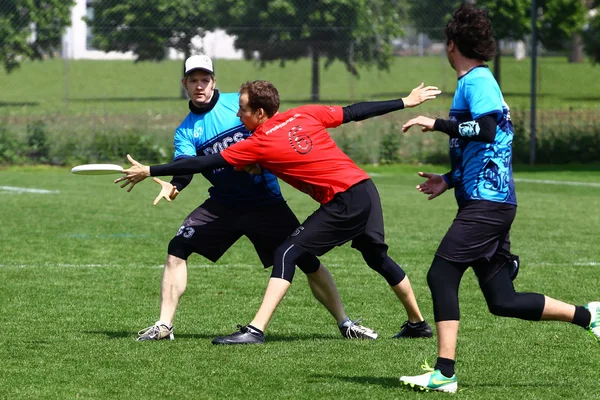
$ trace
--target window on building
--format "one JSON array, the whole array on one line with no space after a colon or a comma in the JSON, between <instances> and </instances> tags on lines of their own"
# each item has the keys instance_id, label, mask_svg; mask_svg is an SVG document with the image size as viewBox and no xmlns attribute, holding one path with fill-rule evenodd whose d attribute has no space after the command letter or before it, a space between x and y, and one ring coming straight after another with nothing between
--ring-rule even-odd
<instances>
[{"instance_id":1,"label":"window on building","mask_svg":"<svg viewBox=\"0 0 600 400\"><path fill-rule=\"evenodd\" d=\"M89 50L97 50L92 46L92 42L93 36L92 30L88 25L86 28L86 49ZM86 17L91 21L94 17L94 13L93 0L87 0L86 3Z\"/></svg>"}]
</instances>

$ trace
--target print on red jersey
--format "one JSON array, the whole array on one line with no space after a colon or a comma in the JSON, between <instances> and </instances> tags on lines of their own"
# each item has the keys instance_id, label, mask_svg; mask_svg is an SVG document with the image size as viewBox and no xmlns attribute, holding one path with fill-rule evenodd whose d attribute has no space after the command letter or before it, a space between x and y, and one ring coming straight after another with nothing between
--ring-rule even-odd
<instances>
[{"instance_id":1,"label":"print on red jersey","mask_svg":"<svg viewBox=\"0 0 600 400\"><path fill-rule=\"evenodd\" d=\"M297 153L301 154L305 154L309 153L312 149L313 145L312 141L309 135L304 133L298 133L302 131L302 125L297 125L292 128L288 133L288 138L290 143L292 147Z\"/></svg>"}]
</instances>

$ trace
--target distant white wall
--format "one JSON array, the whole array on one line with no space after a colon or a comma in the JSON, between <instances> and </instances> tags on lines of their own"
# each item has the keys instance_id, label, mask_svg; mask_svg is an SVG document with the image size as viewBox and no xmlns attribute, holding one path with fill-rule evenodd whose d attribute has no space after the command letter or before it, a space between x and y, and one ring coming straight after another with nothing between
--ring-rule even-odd
<instances>
[{"instance_id":1,"label":"distant white wall","mask_svg":"<svg viewBox=\"0 0 600 400\"><path fill-rule=\"evenodd\" d=\"M218 29L212 32L207 32L202 38L196 37L192 39L192 46L193 44L192 54L204 54L214 59L243 59L243 51L235 49L234 44L235 37L226 34L225 30ZM168 59L183 59L184 54L181 52L171 48L168 53Z\"/></svg>"},{"instance_id":2,"label":"distant white wall","mask_svg":"<svg viewBox=\"0 0 600 400\"><path fill-rule=\"evenodd\" d=\"M106 52L87 48L87 25L82 19L87 13L87 0L76 0L75 5L71 11L71 27L68 28L62 38L61 49L61 57L68 59L113 59L132 60L137 57L131 52L124 53L118 52ZM203 53L215 59L241 59L243 55L242 51L235 50L234 45L234 37L228 35L222 30L217 30L213 32L209 32L202 38L196 37L192 41L195 48L194 54ZM168 59L183 59L183 54L173 49L168 49Z\"/></svg>"}]
</instances>

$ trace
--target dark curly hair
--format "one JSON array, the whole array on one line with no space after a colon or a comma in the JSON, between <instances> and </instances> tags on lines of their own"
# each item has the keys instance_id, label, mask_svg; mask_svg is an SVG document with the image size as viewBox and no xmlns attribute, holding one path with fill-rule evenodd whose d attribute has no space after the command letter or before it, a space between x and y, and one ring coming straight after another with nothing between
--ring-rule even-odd
<instances>
[{"instance_id":1,"label":"dark curly hair","mask_svg":"<svg viewBox=\"0 0 600 400\"><path fill-rule=\"evenodd\" d=\"M493 59L496 53L496 41L493 34L492 25L486 10L482 9L470 4L463 3L459 8L455 10L445 29L445 34L448 45L451 40L463 56L472 59L487 61Z\"/></svg>"},{"instance_id":2,"label":"dark curly hair","mask_svg":"<svg viewBox=\"0 0 600 400\"><path fill-rule=\"evenodd\" d=\"M240 95L246 93L248 96L248 105L252 111L256 111L260 108L264 109L268 117L272 117L278 110L280 105L280 99L278 91L272 83L264 80L259 80L251 82L246 82L241 86L239 91Z\"/></svg>"}]
</instances>

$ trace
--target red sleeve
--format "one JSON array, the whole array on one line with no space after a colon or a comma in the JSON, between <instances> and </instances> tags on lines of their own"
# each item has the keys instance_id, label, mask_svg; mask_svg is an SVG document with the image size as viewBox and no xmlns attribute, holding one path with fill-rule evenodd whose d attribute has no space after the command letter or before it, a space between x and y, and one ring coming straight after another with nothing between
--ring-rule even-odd
<instances>
[{"instance_id":1,"label":"red sleeve","mask_svg":"<svg viewBox=\"0 0 600 400\"><path fill-rule=\"evenodd\" d=\"M306 112L322 123L326 128L334 128L340 126L343 122L343 108L340 106L329 106L311 105L303 107L305 112Z\"/></svg>"},{"instance_id":2,"label":"red sleeve","mask_svg":"<svg viewBox=\"0 0 600 400\"><path fill-rule=\"evenodd\" d=\"M262 150L259 139L255 136L250 136L249 138L234 144L225 149L220 153L226 162L236 167L239 167L257 163L262 159Z\"/></svg>"}]
</instances>

